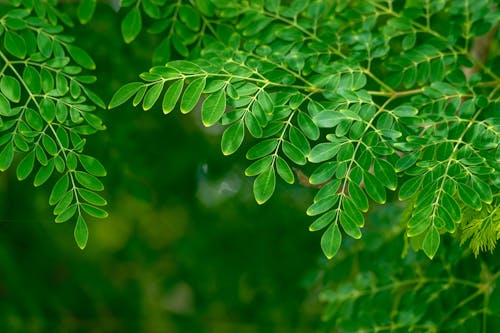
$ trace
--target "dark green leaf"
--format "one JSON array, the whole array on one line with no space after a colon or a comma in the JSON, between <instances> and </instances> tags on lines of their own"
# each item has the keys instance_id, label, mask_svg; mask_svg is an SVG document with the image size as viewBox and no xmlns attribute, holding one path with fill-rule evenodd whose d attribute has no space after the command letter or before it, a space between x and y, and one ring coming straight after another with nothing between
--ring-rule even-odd
<instances>
[{"instance_id":1,"label":"dark green leaf","mask_svg":"<svg viewBox=\"0 0 500 333\"><path fill-rule=\"evenodd\" d=\"M278 144L278 139L274 138L270 139L267 139L262 141L250 148L246 155L246 158L250 160L259 158L269 154L275 150Z\"/></svg>"},{"instance_id":2,"label":"dark green leaf","mask_svg":"<svg viewBox=\"0 0 500 333\"><path fill-rule=\"evenodd\" d=\"M349 194L352 200L357 207L357 208L363 212L365 212L368 210L369 206L368 200L364 192L360 189L359 185L356 184L351 181L348 186Z\"/></svg>"},{"instance_id":3,"label":"dark green leaf","mask_svg":"<svg viewBox=\"0 0 500 333\"><path fill-rule=\"evenodd\" d=\"M299 126L304 133L308 138L312 140L316 140L319 138L320 132L318 127L313 121L306 113L302 112L301 111L298 115L298 122Z\"/></svg>"},{"instance_id":4,"label":"dark green leaf","mask_svg":"<svg viewBox=\"0 0 500 333\"><path fill-rule=\"evenodd\" d=\"M335 217L337 213L337 211L335 210L331 210L324 214L318 218L310 225L309 230L311 232L320 230L322 229L332 222Z\"/></svg>"},{"instance_id":5,"label":"dark green leaf","mask_svg":"<svg viewBox=\"0 0 500 333\"><path fill-rule=\"evenodd\" d=\"M362 236L359 226L357 225L345 211L344 211L340 213L340 223L345 233L351 237L355 239L360 239Z\"/></svg>"},{"instance_id":6,"label":"dark green leaf","mask_svg":"<svg viewBox=\"0 0 500 333\"><path fill-rule=\"evenodd\" d=\"M78 8L77 15L81 23L84 24L88 23L92 17L94 13L96 5L96 0L82 0L79 5Z\"/></svg>"},{"instance_id":7,"label":"dark green leaf","mask_svg":"<svg viewBox=\"0 0 500 333\"><path fill-rule=\"evenodd\" d=\"M419 189L422 183L423 179L424 178L420 176L409 179L400 187L399 195L398 197L400 201L406 200L413 196Z\"/></svg>"},{"instance_id":8,"label":"dark green leaf","mask_svg":"<svg viewBox=\"0 0 500 333\"><path fill-rule=\"evenodd\" d=\"M386 187L391 190L395 190L397 185L397 178L396 173L393 166L387 161L382 159L374 159L374 173L378 180Z\"/></svg>"},{"instance_id":9,"label":"dark green leaf","mask_svg":"<svg viewBox=\"0 0 500 333\"><path fill-rule=\"evenodd\" d=\"M265 170L271 165L273 161L273 157L272 155L268 155L252 163L250 166L246 168L245 173L246 176L253 176L257 175L261 173Z\"/></svg>"},{"instance_id":10,"label":"dark green leaf","mask_svg":"<svg viewBox=\"0 0 500 333\"><path fill-rule=\"evenodd\" d=\"M480 210L482 205L481 204L481 199L480 197L474 189L467 185L459 182L458 184L457 182L458 189L458 193L460 198L463 202L465 204L476 210Z\"/></svg>"}]
</instances>

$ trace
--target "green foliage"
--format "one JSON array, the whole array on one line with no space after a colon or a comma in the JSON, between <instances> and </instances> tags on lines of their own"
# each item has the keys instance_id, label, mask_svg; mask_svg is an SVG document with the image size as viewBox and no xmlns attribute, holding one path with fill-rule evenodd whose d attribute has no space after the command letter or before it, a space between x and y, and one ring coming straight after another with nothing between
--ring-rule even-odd
<instances>
[{"instance_id":1,"label":"green foliage","mask_svg":"<svg viewBox=\"0 0 500 333\"><path fill-rule=\"evenodd\" d=\"M465 210L498 209L499 165L499 135L500 81L498 69L490 66L499 54L492 52L483 59L476 54L479 38L488 38L492 51L498 50L498 35L495 30L500 14L491 0L476 3L408 1L404 2L366 1L359 2L295 0L288 4L277 1L213 1L179 1L166 8L172 27L168 35L179 55L190 59L170 61L164 66L156 66L141 75L143 81L127 84L115 94L110 104L111 109L132 98L134 106L141 103L144 110L150 109L163 93L163 112L168 113L178 106L184 114L201 105L201 121L207 127L219 124L227 127L222 136L222 153L230 155L248 141L251 145L246 157L255 161L244 171L247 176L256 176L253 189L256 201L261 205L273 195L278 177L288 183L294 183L293 167L311 171L309 182L321 187L306 213L317 218L309 229L314 230L326 229L321 242L322 249L329 259L339 250L343 233L355 239L361 238L370 202L385 204L397 191L399 199L409 204L403 222L407 227L405 233L414 249L423 251L430 259L436 255L443 234L466 230L463 240L475 237L474 249L491 248L500 234L490 228L468 226L464 219ZM442 20L453 23L453 29L443 29ZM190 41L178 48L179 40ZM202 36L197 36L202 21ZM483 238L478 233L490 233Z\"/></svg>"},{"instance_id":2,"label":"green foliage","mask_svg":"<svg viewBox=\"0 0 500 333\"><path fill-rule=\"evenodd\" d=\"M100 119L93 113L97 106L103 108L106 104L86 86L97 79L84 73L84 69L95 69L95 64L87 52L74 44L74 38L64 34L64 25L73 26L72 21L67 14L58 10L50 3L36 1L23 4L13 1L12 6L1 10L0 31L2 42L0 46L0 75L0 170L5 171L16 166L17 179L24 180L33 175L33 186L41 186L52 178L56 180L50 193L49 204L54 206L55 222L60 223L74 218L77 222L75 228L75 240L80 248L84 249L88 236L84 214L100 218L106 217L107 213L99 207L107 203L96 191L102 191L103 185L97 177L105 176L106 172L101 163L94 158L84 154L86 141L85 137L105 128ZM81 21L88 21L93 10L90 2L82 3L79 15Z\"/></svg>"}]
</instances>

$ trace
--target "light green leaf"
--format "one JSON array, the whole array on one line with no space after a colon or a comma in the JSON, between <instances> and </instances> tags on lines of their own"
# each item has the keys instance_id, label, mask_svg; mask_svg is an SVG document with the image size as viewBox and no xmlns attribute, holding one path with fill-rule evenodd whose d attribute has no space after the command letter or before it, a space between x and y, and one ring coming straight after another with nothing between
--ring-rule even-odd
<instances>
[{"instance_id":1,"label":"light green leaf","mask_svg":"<svg viewBox=\"0 0 500 333\"><path fill-rule=\"evenodd\" d=\"M351 111L346 110L340 111L326 110L319 113L313 118L315 123L320 127L327 128L332 128L338 125L341 121L346 120L361 120L361 118L355 113Z\"/></svg>"},{"instance_id":2,"label":"light green leaf","mask_svg":"<svg viewBox=\"0 0 500 333\"><path fill-rule=\"evenodd\" d=\"M340 213L340 223L345 233L351 237L355 239L360 239L362 236L359 226L357 225L345 211L344 211Z\"/></svg>"},{"instance_id":3,"label":"light green leaf","mask_svg":"<svg viewBox=\"0 0 500 333\"><path fill-rule=\"evenodd\" d=\"M0 153L0 171L4 171L8 169L12 163L14 156L14 150L13 143L12 141L8 143L7 143L3 149Z\"/></svg>"},{"instance_id":4,"label":"light green leaf","mask_svg":"<svg viewBox=\"0 0 500 333\"><path fill-rule=\"evenodd\" d=\"M13 31L9 30L4 33L4 46L7 51L12 55L18 58L25 58L27 51L26 43L24 39L17 33Z\"/></svg>"},{"instance_id":5,"label":"light green leaf","mask_svg":"<svg viewBox=\"0 0 500 333\"><path fill-rule=\"evenodd\" d=\"M342 237L341 233L337 224L331 224L329 228L325 232L322 236L321 241L321 247L326 257L329 259L333 258L335 256L339 249L342 241Z\"/></svg>"},{"instance_id":6,"label":"light green leaf","mask_svg":"<svg viewBox=\"0 0 500 333\"><path fill-rule=\"evenodd\" d=\"M320 132L318 127L314 122L310 116L303 112L300 112L297 119L299 126L304 133L309 139L313 140L317 140L320 136Z\"/></svg>"},{"instance_id":7,"label":"light green leaf","mask_svg":"<svg viewBox=\"0 0 500 333\"><path fill-rule=\"evenodd\" d=\"M365 185L365 189L367 193L374 201L378 203L383 204L386 202L386 193L384 188L380 181L374 176L367 172L363 174L364 183Z\"/></svg>"},{"instance_id":8,"label":"light green leaf","mask_svg":"<svg viewBox=\"0 0 500 333\"><path fill-rule=\"evenodd\" d=\"M229 155L234 153L241 145L243 141L245 132L245 128L243 120L239 120L227 128L224 132L222 136L221 144L221 148L224 155Z\"/></svg>"},{"instance_id":9,"label":"light green leaf","mask_svg":"<svg viewBox=\"0 0 500 333\"><path fill-rule=\"evenodd\" d=\"M439 232L436 227L432 226L427 233L424 239L422 246L422 248L425 254L431 259L433 259L439 247L440 243L440 237Z\"/></svg>"},{"instance_id":10,"label":"light green leaf","mask_svg":"<svg viewBox=\"0 0 500 333\"><path fill-rule=\"evenodd\" d=\"M168 87L163 99L162 106L163 113L166 114L170 113L175 107L180 96L183 88L184 82L183 80L178 80Z\"/></svg>"},{"instance_id":11,"label":"light green leaf","mask_svg":"<svg viewBox=\"0 0 500 333\"><path fill-rule=\"evenodd\" d=\"M358 185L351 181L348 186L349 194L352 200L358 209L364 212L368 211L369 205L368 199L364 192L360 189L359 185Z\"/></svg>"},{"instance_id":12,"label":"light green leaf","mask_svg":"<svg viewBox=\"0 0 500 333\"><path fill-rule=\"evenodd\" d=\"M380 159L374 159L374 173L378 180L387 188L391 190L395 190L397 186L397 177L393 166L387 161L379 158Z\"/></svg>"},{"instance_id":13,"label":"light green leaf","mask_svg":"<svg viewBox=\"0 0 500 333\"><path fill-rule=\"evenodd\" d=\"M181 113L188 113L194 109L200 98L201 94L205 88L206 84L206 77L201 77L196 79L189 84L184 93L182 98L180 107Z\"/></svg>"},{"instance_id":14,"label":"light green leaf","mask_svg":"<svg viewBox=\"0 0 500 333\"><path fill-rule=\"evenodd\" d=\"M148 110L152 108L158 99L163 89L164 83L163 81L160 81L149 88L143 100L143 110L147 111Z\"/></svg>"},{"instance_id":15,"label":"light green leaf","mask_svg":"<svg viewBox=\"0 0 500 333\"><path fill-rule=\"evenodd\" d=\"M67 191L69 186L69 177L67 173L66 173L58 180L52 189L49 199L49 203L50 205L54 205L58 203L63 198Z\"/></svg>"},{"instance_id":16,"label":"light green leaf","mask_svg":"<svg viewBox=\"0 0 500 333\"><path fill-rule=\"evenodd\" d=\"M202 121L204 126L208 127L214 125L222 116L225 111L226 105L226 98L224 90L221 90L209 96L204 102L202 106Z\"/></svg>"},{"instance_id":17,"label":"light green leaf","mask_svg":"<svg viewBox=\"0 0 500 333\"><path fill-rule=\"evenodd\" d=\"M121 30L124 41L128 44L132 42L137 36L140 32L142 28L142 20L140 11L138 7L134 6L127 14L123 20L121 24Z\"/></svg>"},{"instance_id":18,"label":"light green leaf","mask_svg":"<svg viewBox=\"0 0 500 333\"><path fill-rule=\"evenodd\" d=\"M90 204L97 206L103 206L107 204L107 202L103 197L96 193L83 188L78 188L78 193L80 196L82 198Z\"/></svg>"},{"instance_id":19,"label":"light green leaf","mask_svg":"<svg viewBox=\"0 0 500 333\"><path fill-rule=\"evenodd\" d=\"M108 213L104 210L100 208L96 207L93 206L85 203L81 203L81 208L88 214L96 218L104 218L108 217Z\"/></svg>"},{"instance_id":20,"label":"light green leaf","mask_svg":"<svg viewBox=\"0 0 500 333\"><path fill-rule=\"evenodd\" d=\"M45 183L52 174L54 170L54 160L53 158L48 161L47 165L43 166L41 166L35 176L34 181L33 183L35 187L37 187Z\"/></svg>"},{"instance_id":21,"label":"light green leaf","mask_svg":"<svg viewBox=\"0 0 500 333\"><path fill-rule=\"evenodd\" d=\"M482 206L481 203L481 199L480 197L474 189L467 185L459 182L457 184L458 190L458 194L460 198L463 202L465 204L476 210L480 210Z\"/></svg>"},{"instance_id":22,"label":"light green leaf","mask_svg":"<svg viewBox=\"0 0 500 333\"><path fill-rule=\"evenodd\" d=\"M295 179L294 173L286 161L282 158L278 156L277 155L276 162L276 170L279 176L286 182L290 184L293 184Z\"/></svg>"},{"instance_id":23,"label":"light green leaf","mask_svg":"<svg viewBox=\"0 0 500 333\"><path fill-rule=\"evenodd\" d=\"M278 139L274 138L270 139L267 139L260 142L249 149L246 155L246 158L250 160L255 159L257 159L269 154L275 150L278 144Z\"/></svg>"},{"instance_id":24,"label":"light green leaf","mask_svg":"<svg viewBox=\"0 0 500 333\"><path fill-rule=\"evenodd\" d=\"M58 223L62 223L67 221L73 217L76 214L77 210L77 206L76 204L72 204L64 210L55 218L55 222Z\"/></svg>"},{"instance_id":25,"label":"light green leaf","mask_svg":"<svg viewBox=\"0 0 500 333\"><path fill-rule=\"evenodd\" d=\"M139 82L133 82L126 84L120 88L115 93L112 98L110 103L109 104L109 109L111 109L116 107L124 103L134 95L140 88L144 86L143 83Z\"/></svg>"},{"instance_id":26,"label":"light green leaf","mask_svg":"<svg viewBox=\"0 0 500 333\"><path fill-rule=\"evenodd\" d=\"M80 162L85 170L89 173L95 176L102 177L107 175L106 171L104 167L101 163L100 161L93 157L87 155L81 154L77 157L79 157Z\"/></svg>"},{"instance_id":27,"label":"light green leaf","mask_svg":"<svg viewBox=\"0 0 500 333\"><path fill-rule=\"evenodd\" d=\"M272 195L275 189L275 185L276 179L274 167L271 165L256 178L254 182L253 189L254 195L256 200L258 204L262 204L266 202Z\"/></svg>"},{"instance_id":28,"label":"light green leaf","mask_svg":"<svg viewBox=\"0 0 500 333\"><path fill-rule=\"evenodd\" d=\"M318 163L329 160L337 154L341 147L340 143L320 143L312 148L309 154L308 158L310 162L314 163Z\"/></svg>"},{"instance_id":29,"label":"light green leaf","mask_svg":"<svg viewBox=\"0 0 500 333\"><path fill-rule=\"evenodd\" d=\"M11 76L5 75L1 77L0 84L0 89L3 95L13 102L19 102L21 97L21 93L20 84L18 80Z\"/></svg>"},{"instance_id":30,"label":"light green leaf","mask_svg":"<svg viewBox=\"0 0 500 333\"><path fill-rule=\"evenodd\" d=\"M309 230L310 231L312 232L317 231L322 229L332 222L338 212L335 210L330 210L318 218L310 225Z\"/></svg>"},{"instance_id":31,"label":"light green leaf","mask_svg":"<svg viewBox=\"0 0 500 333\"><path fill-rule=\"evenodd\" d=\"M261 173L265 170L272 164L273 160L273 156L269 155L268 155L252 163L250 166L246 168L245 173L246 176L255 176Z\"/></svg>"},{"instance_id":32,"label":"light green leaf","mask_svg":"<svg viewBox=\"0 0 500 333\"><path fill-rule=\"evenodd\" d=\"M97 191L101 191L105 188L104 187L101 181L97 178L87 173L79 171L75 171L74 173L75 177L79 184L89 189L90 190Z\"/></svg>"},{"instance_id":33,"label":"light green leaf","mask_svg":"<svg viewBox=\"0 0 500 333\"><path fill-rule=\"evenodd\" d=\"M27 178L31 173L34 167L35 155L35 151L33 150L24 157L20 162L17 167L16 171L18 180L23 180Z\"/></svg>"},{"instance_id":34,"label":"light green leaf","mask_svg":"<svg viewBox=\"0 0 500 333\"><path fill-rule=\"evenodd\" d=\"M71 57L77 64L83 67L91 70L95 69L95 64L93 60L87 52L81 48L67 43L66 48Z\"/></svg>"},{"instance_id":35,"label":"light green leaf","mask_svg":"<svg viewBox=\"0 0 500 333\"><path fill-rule=\"evenodd\" d=\"M298 148L294 145L289 142L284 140L283 142L282 140L282 149L284 153L290 160L299 165L303 165L306 164L306 159L303 152Z\"/></svg>"},{"instance_id":36,"label":"light green leaf","mask_svg":"<svg viewBox=\"0 0 500 333\"><path fill-rule=\"evenodd\" d=\"M76 242L80 249L84 249L87 243L88 239L88 229L84 219L80 214L77 219L77 222L75 226L74 233L74 237Z\"/></svg>"}]
</instances>

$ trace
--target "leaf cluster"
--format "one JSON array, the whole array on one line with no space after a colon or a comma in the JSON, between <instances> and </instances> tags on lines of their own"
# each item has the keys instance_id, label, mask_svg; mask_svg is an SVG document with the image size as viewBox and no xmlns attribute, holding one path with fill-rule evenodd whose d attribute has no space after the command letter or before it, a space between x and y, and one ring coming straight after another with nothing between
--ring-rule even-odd
<instances>
[{"instance_id":1,"label":"leaf cluster","mask_svg":"<svg viewBox=\"0 0 500 333\"><path fill-rule=\"evenodd\" d=\"M98 160L84 153L85 137L105 128L100 118L94 114L96 107L105 108L103 100L87 86L97 79L84 71L95 69L95 63L86 51L74 44L75 39L64 33L64 26L73 26L73 22L67 14L58 10L55 2L12 1L9 8L2 10L0 21L0 172L15 167L17 178L23 180L32 176L34 186L40 186L55 178L48 203L54 206L55 222L60 223L76 218L74 234L78 246L83 249L87 243L88 231L84 215L101 218L108 215L100 206L106 205L106 200L96 192L103 191L103 183L97 178L106 175L104 167Z\"/></svg>"},{"instance_id":2,"label":"leaf cluster","mask_svg":"<svg viewBox=\"0 0 500 333\"><path fill-rule=\"evenodd\" d=\"M499 37L495 32L500 13L493 1L468 2L456 1L409 1L405 2L367 1L354 2L297 0L282 3L276 0L260 1L178 1L174 9L166 11L174 27L167 39L197 40L184 46L193 52L176 51L188 59L171 61L140 75L142 82L128 83L116 92L109 106L114 109L131 98L134 105L149 111L160 100L165 115L178 107L183 114L200 108L202 122L205 126L222 125L226 127L221 140L222 154L233 154L245 140L252 144L245 157L252 162L245 171L245 175L255 177L253 189L256 201L261 205L273 195L278 179L294 184L296 177L294 170L310 172L309 183L320 188L306 213L315 218L310 227L311 231L324 230L320 245L328 258L335 256L345 235L356 239L361 238L367 212L373 204L385 204L392 196L408 203L407 213L402 221L406 226L405 234L414 250L423 250L430 259L435 256L443 234L459 231L467 224L462 222L467 210L481 211L485 207L498 207L499 169L500 158L499 137L500 80L498 70L490 66L497 56L496 51L481 58L474 53L478 39L489 38L494 50L498 50ZM184 39L183 30L175 25L195 22L191 28L207 27L198 37ZM487 229L470 228L464 239ZM189 13L192 21L177 16L180 12ZM453 22L450 29L444 29L442 21ZM137 34L123 34L126 41ZM498 239L497 232L486 239ZM490 244L474 247L491 248Z\"/></svg>"}]
</instances>

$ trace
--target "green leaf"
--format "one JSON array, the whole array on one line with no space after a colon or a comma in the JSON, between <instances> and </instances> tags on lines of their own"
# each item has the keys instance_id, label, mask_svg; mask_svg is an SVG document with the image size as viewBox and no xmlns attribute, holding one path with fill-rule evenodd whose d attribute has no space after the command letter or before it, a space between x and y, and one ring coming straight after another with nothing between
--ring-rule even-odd
<instances>
[{"instance_id":1,"label":"green leaf","mask_svg":"<svg viewBox=\"0 0 500 333\"><path fill-rule=\"evenodd\" d=\"M263 133L262 127L260 125L258 121L252 112L247 112L244 117L245 124L247 128L249 133L255 138L259 138L262 137Z\"/></svg>"},{"instance_id":2,"label":"green leaf","mask_svg":"<svg viewBox=\"0 0 500 333\"><path fill-rule=\"evenodd\" d=\"M47 98L44 98L40 103L40 113L42 117L46 122L50 123L54 120L56 111L56 107L54 103L51 99Z\"/></svg>"},{"instance_id":3,"label":"green leaf","mask_svg":"<svg viewBox=\"0 0 500 333\"><path fill-rule=\"evenodd\" d=\"M79 171L74 171L75 177L78 182L78 183L87 188L90 190L97 191L101 191L105 188L104 187L101 181L95 177L87 173Z\"/></svg>"},{"instance_id":4,"label":"green leaf","mask_svg":"<svg viewBox=\"0 0 500 333\"><path fill-rule=\"evenodd\" d=\"M191 82L187 87L183 95L180 106L181 113L188 113L192 111L198 102L202 93L205 88L206 84L206 77L200 77Z\"/></svg>"},{"instance_id":5,"label":"green leaf","mask_svg":"<svg viewBox=\"0 0 500 333\"><path fill-rule=\"evenodd\" d=\"M76 214L77 210L77 206L76 204L72 204L63 211L55 218L55 222L58 223L62 223L67 221L73 217Z\"/></svg>"},{"instance_id":6,"label":"green leaf","mask_svg":"<svg viewBox=\"0 0 500 333\"><path fill-rule=\"evenodd\" d=\"M142 20L140 11L138 7L133 7L127 14L123 20L121 24L121 30L124 41L128 44L132 42L137 36L140 32L142 28Z\"/></svg>"},{"instance_id":7,"label":"green leaf","mask_svg":"<svg viewBox=\"0 0 500 333\"><path fill-rule=\"evenodd\" d=\"M313 140L317 140L320 136L320 132L318 127L314 122L310 116L303 112L300 112L297 119L299 126L304 133L309 139Z\"/></svg>"},{"instance_id":8,"label":"green leaf","mask_svg":"<svg viewBox=\"0 0 500 333\"><path fill-rule=\"evenodd\" d=\"M26 66L23 72L23 79L25 83L33 95L34 94L39 94L41 91L41 80L39 72L34 68L30 66Z\"/></svg>"},{"instance_id":9,"label":"green leaf","mask_svg":"<svg viewBox=\"0 0 500 333\"><path fill-rule=\"evenodd\" d=\"M117 91L115 93L112 98L110 103L109 104L109 109L115 108L116 107L124 103L134 95L140 88L144 86L144 84L140 82L133 82L124 85Z\"/></svg>"},{"instance_id":10,"label":"green leaf","mask_svg":"<svg viewBox=\"0 0 500 333\"><path fill-rule=\"evenodd\" d=\"M0 94L0 114L1 116L5 116L7 117L12 115L12 110L10 106L10 102L4 96Z\"/></svg>"},{"instance_id":11,"label":"green leaf","mask_svg":"<svg viewBox=\"0 0 500 333\"><path fill-rule=\"evenodd\" d=\"M397 186L397 178L396 173L393 166L387 161L382 159L374 159L374 173L378 180L386 187L391 190L395 190Z\"/></svg>"},{"instance_id":12,"label":"green leaf","mask_svg":"<svg viewBox=\"0 0 500 333\"><path fill-rule=\"evenodd\" d=\"M290 184L294 184L295 178L294 174L292 170L286 161L282 158L278 156L277 155L276 162L276 170L279 176L286 182Z\"/></svg>"},{"instance_id":13,"label":"green leaf","mask_svg":"<svg viewBox=\"0 0 500 333\"><path fill-rule=\"evenodd\" d=\"M13 77L12 76L4 75L0 81L0 89L3 95L13 102L14 102L16 103L20 101L21 95L21 90L19 81Z\"/></svg>"},{"instance_id":14,"label":"green leaf","mask_svg":"<svg viewBox=\"0 0 500 333\"><path fill-rule=\"evenodd\" d=\"M478 177L476 176L472 176L471 179L472 188L478 193L482 201L486 203L487 204L491 204L493 200L493 194L491 189L489 185Z\"/></svg>"},{"instance_id":15,"label":"green leaf","mask_svg":"<svg viewBox=\"0 0 500 333\"><path fill-rule=\"evenodd\" d=\"M41 54L46 57L50 57L53 51L53 40L46 32L42 31L40 31L37 36L37 42L38 50L39 48Z\"/></svg>"},{"instance_id":16,"label":"green leaf","mask_svg":"<svg viewBox=\"0 0 500 333\"><path fill-rule=\"evenodd\" d=\"M361 190L359 186L351 181L348 186L349 194L352 200L358 209L364 212L368 211L369 205L369 203L364 191Z\"/></svg>"},{"instance_id":17,"label":"green leaf","mask_svg":"<svg viewBox=\"0 0 500 333\"><path fill-rule=\"evenodd\" d=\"M45 183L49 178L52 174L54 170L54 159L50 159L47 164L48 165L42 166L41 166L35 176L34 181L33 183L35 187L37 187Z\"/></svg>"},{"instance_id":18,"label":"green leaf","mask_svg":"<svg viewBox=\"0 0 500 333\"><path fill-rule=\"evenodd\" d=\"M405 170L409 168L416 163L419 157L420 153L420 152L417 151L410 154L404 156L399 159L396 163L396 172L400 172Z\"/></svg>"},{"instance_id":19,"label":"green leaf","mask_svg":"<svg viewBox=\"0 0 500 333\"><path fill-rule=\"evenodd\" d=\"M246 176L255 176L261 173L265 170L272 164L273 160L273 156L269 155L268 155L252 163L250 166L246 168L245 173Z\"/></svg>"},{"instance_id":20,"label":"green leaf","mask_svg":"<svg viewBox=\"0 0 500 333\"><path fill-rule=\"evenodd\" d=\"M13 143L12 141L5 145L5 146L1 152L0 153L0 171L4 171L8 169L12 163L14 156L14 150Z\"/></svg>"},{"instance_id":21,"label":"green leaf","mask_svg":"<svg viewBox=\"0 0 500 333\"><path fill-rule=\"evenodd\" d=\"M340 213L340 223L345 233L351 237L355 239L360 239L362 236L362 234L359 227L351 218L345 211L344 211Z\"/></svg>"},{"instance_id":22,"label":"green leaf","mask_svg":"<svg viewBox=\"0 0 500 333\"><path fill-rule=\"evenodd\" d=\"M386 193L384 188L381 183L376 177L371 174L367 172L366 171L363 175L364 182L365 186L365 189L367 193L374 201L378 203L383 204L386 202Z\"/></svg>"},{"instance_id":23,"label":"green leaf","mask_svg":"<svg viewBox=\"0 0 500 333\"><path fill-rule=\"evenodd\" d=\"M80 249L84 249L87 243L88 239L88 229L84 219L80 214L77 219L77 222L75 226L74 233L74 237L76 242Z\"/></svg>"},{"instance_id":24,"label":"green leaf","mask_svg":"<svg viewBox=\"0 0 500 333\"><path fill-rule=\"evenodd\" d=\"M338 143L320 143L312 148L309 154L308 158L310 162L314 163L318 163L332 159L338 152L342 146Z\"/></svg>"},{"instance_id":25,"label":"green leaf","mask_svg":"<svg viewBox=\"0 0 500 333\"><path fill-rule=\"evenodd\" d=\"M149 88L143 100L143 110L147 111L148 110L152 108L158 99L163 89L164 83L163 81L160 81Z\"/></svg>"},{"instance_id":26,"label":"green leaf","mask_svg":"<svg viewBox=\"0 0 500 333\"><path fill-rule=\"evenodd\" d=\"M79 5L78 8L77 15L80 22L80 23L85 24L89 22L93 15L95 10L96 4L96 0L82 0Z\"/></svg>"},{"instance_id":27,"label":"green leaf","mask_svg":"<svg viewBox=\"0 0 500 333\"><path fill-rule=\"evenodd\" d=\"M91 216L95 217L96 218L100 218L102 219L108 217L108 213L104 210L100 208L84 203L82 203L81 206L84 211Z\"/></svg>"},{"instance_id":28,"label":"green leaf","mask_svg":"<svg viewBox=\"0 0 500 333\"><path fill-rule=\"evenodd\" d=\"M458 193L460 198L463 202L465 204L476 210L480 210L482 206L481 203L481 199L480 197L474 189L467 185L459 182L457 183L458 187Z\"/></svg>"},{"instance_id":29,"label":"green leaf","mask_svg":"<svg viewBox=\"0 0 500 333\"><path fill-rule=\"evenodd\" d=\"M79 157L80 162L85 170L89 173L95 176L101 177L106 176L107 173L104 167L101 163L100 161L93 157L87 155L81 154L77 157Z\"/></svg>"},{"instance_id":30,"label":"green leaf","mask_svg":"<svg viewBox=\"0 0 500 333\"><path fill-rule=\"evenodd\" d=\"M183 88L184 82L183 80L178 80L168 87L163 99L162 106L163 113L166 114L170 113L175 107L180 96Z\"/></svg>"},{"instance_id":31,"label":"green leaf","mask_svg":"<svg viewBox=\"0 0 500 333\"><path fill-rule=\"evenodd\" d=\"M317 201L316 201L307 208L306 214L309 216L315 216L323 213L329 210L338 202L340 196L334 195L330 196L328 196Z\"/></svg>"},{"instance_id":32,"label":"green leaf","mask_svg":"<svg viewBox=\"0 0 500 333\"><path fill-rule=\"evenodd\" d=\"M67 43L66 48L71 57L77 64L85 68L93 70L95 69L95 64L93 60L87 52L81 48L78 47Z\"/></svg>"},{"instance_id":33,"label":"green leaf","mask_svg":"<svg viewBox=\"0 0 500 333\"><path fill-rule=\"evenodd\" d=\"M202 121L204 126L207 127L214 125L222 116L225 111L226 105L226 98L224 90L219 90L219 91L209 96L204 102L202 106Z\"/></svg>"},{"instance_id":34,"label":"green leaf","mask_svg":"<svg viewBox=\"0 0 500 333\"><path fill-rule=\"evenodd\" d=\"M221 144L221 148L224 155L229 155L234 153L241 145L243 141L245 132L245 128L243 120L239 120L227 128L224 132L222 136Z\"/></svg>"},{"instance_id":35,"label":"green leaf","mask_svg":"<svg viewBox=\"0 0 500 333\"><path fill-rule=\"evenodd\" d=\"M424 239L422 246L422 248L425 254L431 259L434 257L439 247L440 241L440 237L439 232L436 227L432 226L427 233Z\"/></svg>"},{"instance_id":36,"label":"green leaf","mask_svg":"<svg viewBox=\"0 0 500 333\"><path fill-rule=\"evenodd\" d=\"M58 180L52 189L49 199L49 203L50 205L54 205L61 201L62 197L63 198L67 191L69 186L69 177L67 173L66 173Z\"/></svg>"},{"instance_id":37,"label":"green leaf","mask_svg":"<svg viewBox=\"0 0 500 333\"><path fill-rule=\"evenodd\" d=\"M257 159L269 154L275 150L278 144L278 139L274 138L270 139L267 139L260 142L249 149L246 155L246 158L250 160L255 159Z\"/></svg>"},{"instance_id":38,"label":"green leaf","mask_svg":"<svg viewBox=\"0 0 500 333\"><path fill-rule=\"evenodd\" d=\"M423 176L417 176L406 181L400 188L398 197L400 201L406 200L413 196L419 189L422 184L423 178Z\"/></svg>"},{"instance_id":39,"label":"green leaf","mask_svg":"<svg viewBox=\"0 0 500 333\"><path fill-rule=\"evenodd\" d=\"M78 193L82 199L86 201L90 204L97 206L103 206L107 204L107 202L103 197L96 193L83 188L78 188Z\"/></svg>"},{"instance_id":40,"label":"green leaf","mask_svg":"<svg viewBox=\"0 0 500 333\"><path fill-rule=\"evenodd\" d=\"M319 127L328 128L332 128L338 125L341 121L346 120L362 120L356 113L347 110L339 111L326 110L319 113L314 117L314 121Z\"/></svg>"},{"instance_id":41,"label":"green leaf","mask_svg":"<svg viewBox=\"0 0 500 333\"><path fill-rule=\"evenodd\" d=\"M298 148L294 145L287 141L282 141L282 149L284 153L290 160L299 165L305 165L306 163L306 159L303 152Z\"/></svg>"},{"instance_id":42,"label":"green leaf","mask_svg":"<svg viewBox=\"0 0 500 333\"><path fill-rule=\"evenodd\" d=\"M271 165L256 178L254 182L253 188L254 196L258 204L262 204L266 202L271 197L273 193L275 188L275 184L276 180L275 171L272 165Z\"/></svg>"},{"instance_id":43,"label":"green leaf","mask_svg":"<svg viewBox=\"0 0 500 333\"><path fill-rule=\"evenodd\" d=\"M331 224L330 226L321 237L321 247L326 257L329 259L333 258L335 256L339 249L342 241L342 237L341 233L337 224Z\"/></svg>"},{"instance_id":44,"label":"green leaf","mask_svg":"<svg viewBox=\"0 0 500 333\"><path fill-rule=\"evenodd\" d=\"M4 46L7 51L12 55L18 58L25 58L27 51L26 43L24 39L20 35L15 32L9 30L4 33Z\"/></svg>"},{"instance_id":45,"label":"green leaf","mask_svg":"<svg viewBox=\"0 0 500 333\"><path fill-rule=\"evenodd\" d=\"M322 229L331 223L335 217L338 211L334 210L330 210L318 218L310 225L309 230L310 231L312 232L317 231Z\"/></svg>"},{"instance_id":46,"label":"green leaf","mask_svg":"<svg viewBox=\"0 0 500 333\"><path fill-rule=\"evenodd\" d=\"M329 180L334 175L337 168L338 163L336 162L328 162L321 165L313 172L309 178L309 182L312 184L321 184Z\"/></svg>"},{"instance_id":47,"label":"green leaf","mask_svg":"<svg viewBox=\"0 0 500 333\"><path fill-rule=\"evenodd\" d=\"M35 151L33 150L24 157L20 162L17 167L16 171L18 180L23 180L27 178L31 173L34 167L35 155Z\"/></svg>"}]
</instances>

